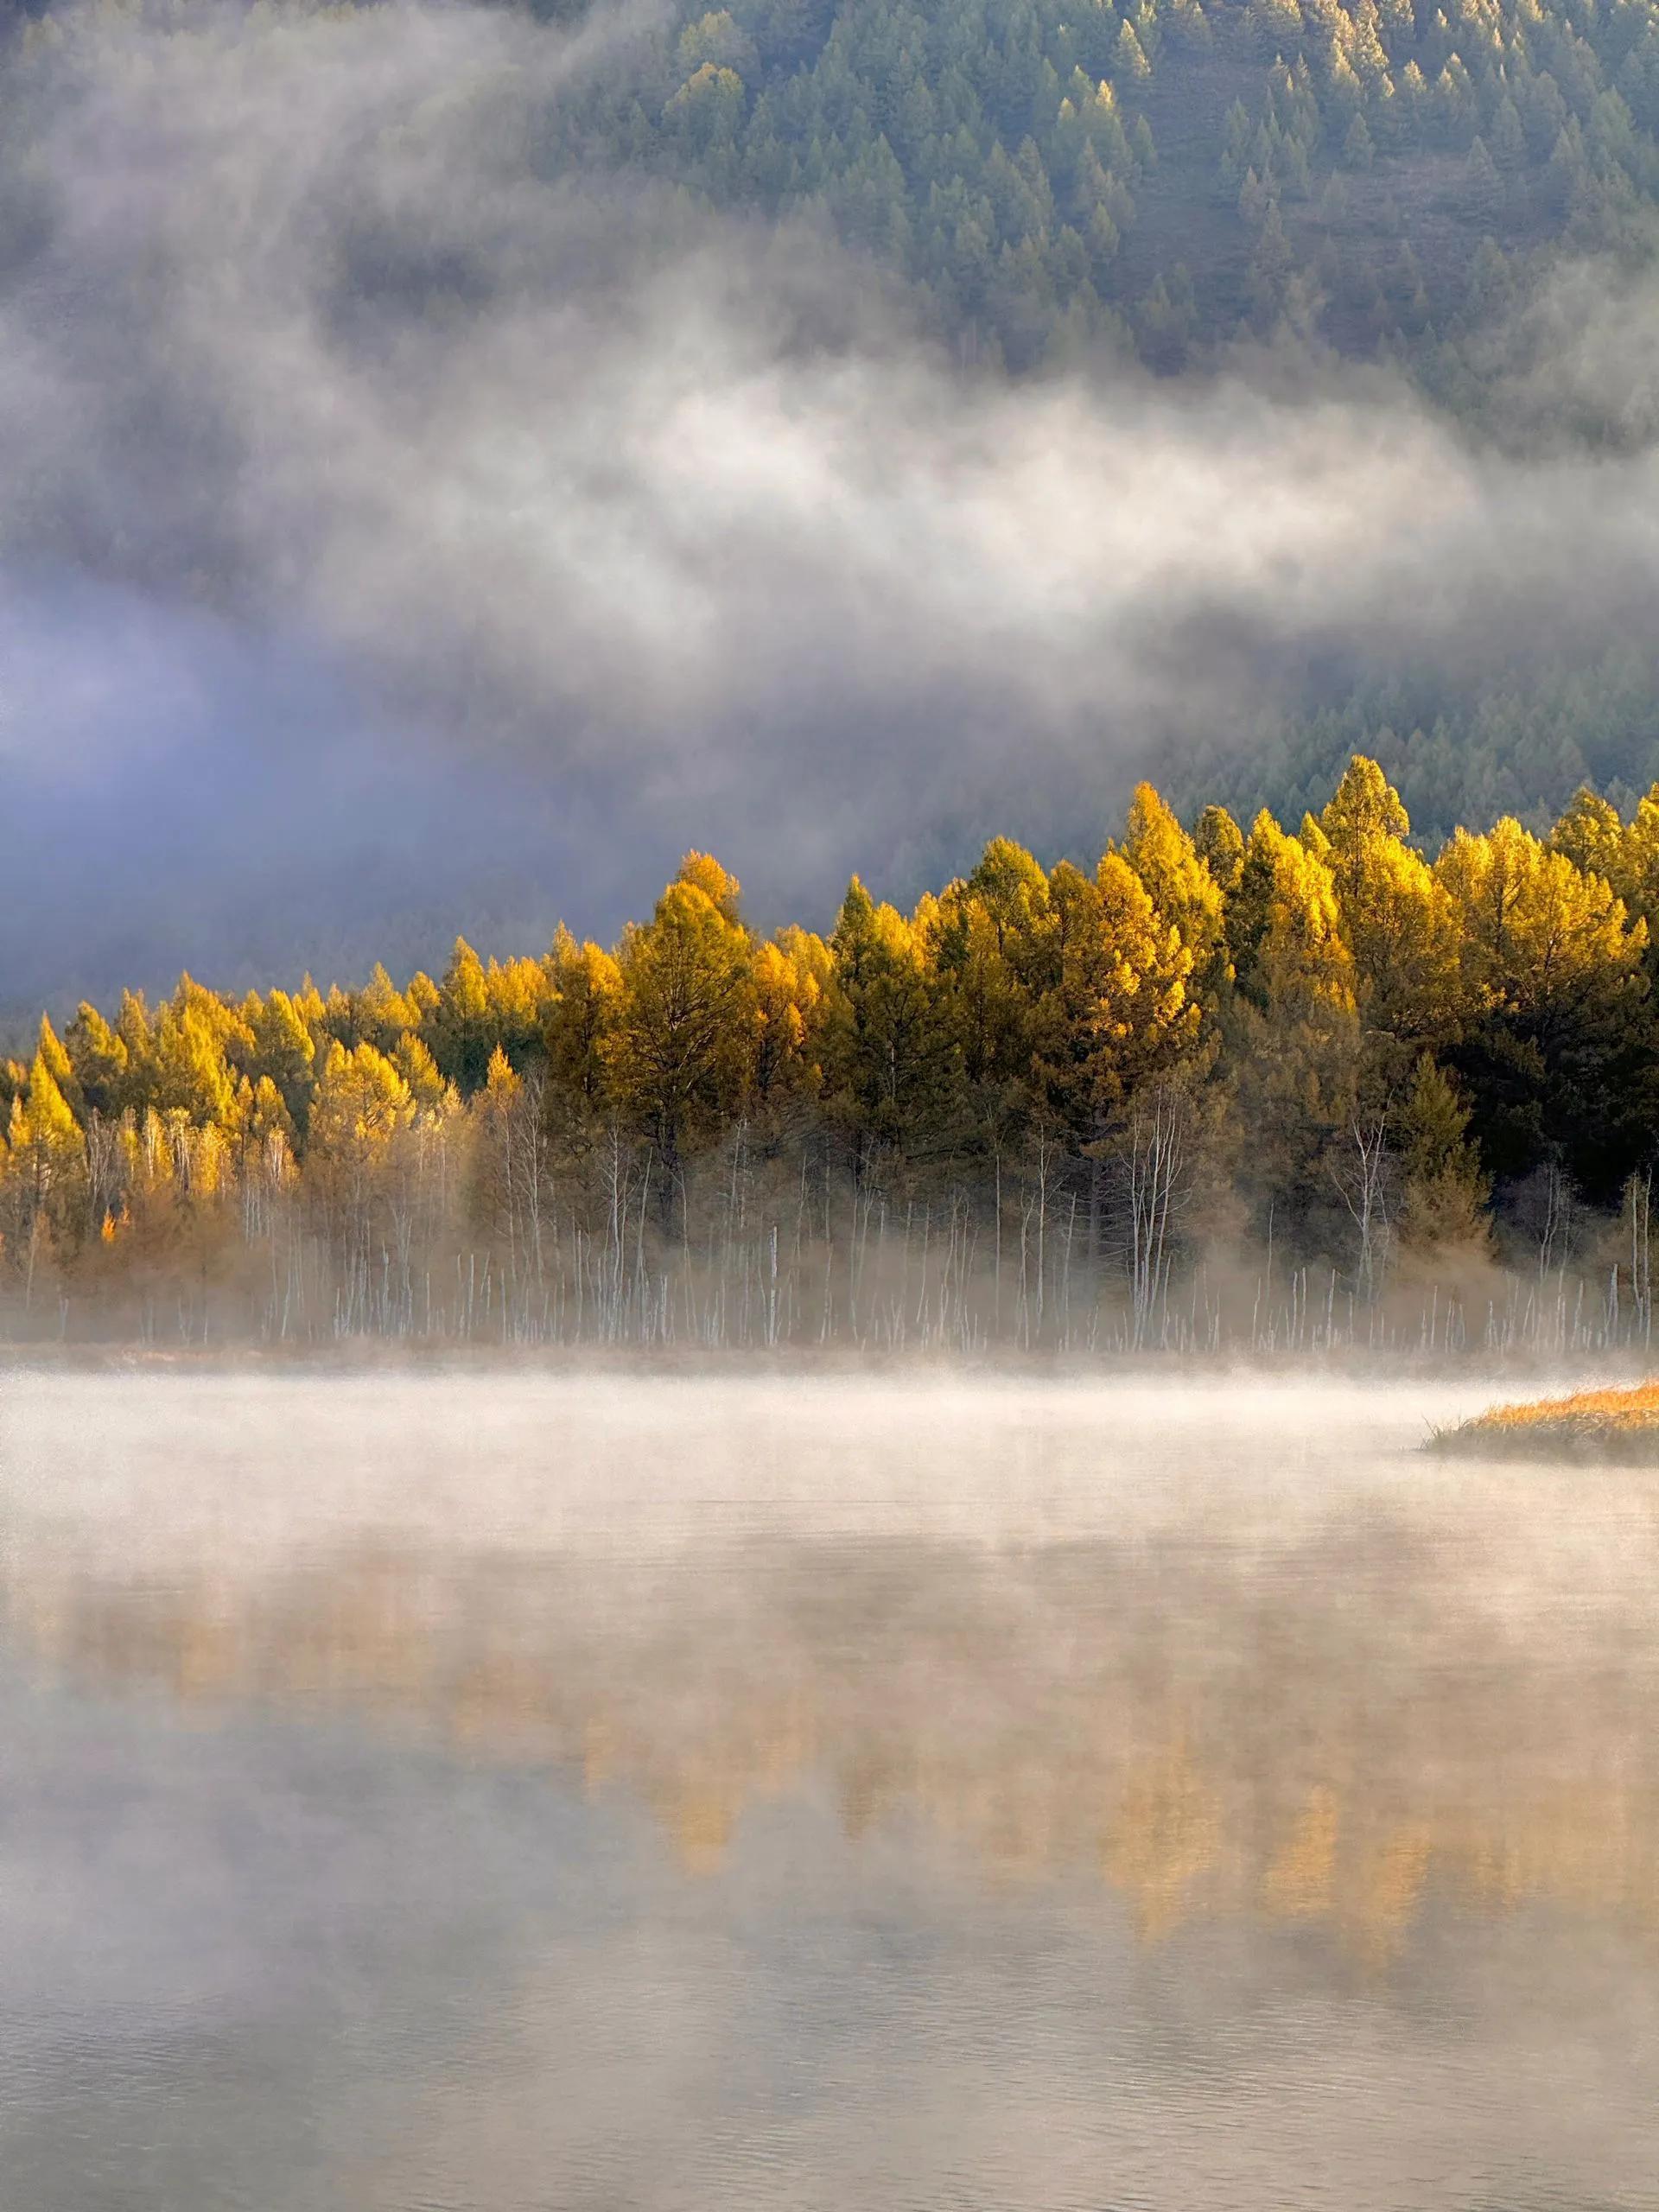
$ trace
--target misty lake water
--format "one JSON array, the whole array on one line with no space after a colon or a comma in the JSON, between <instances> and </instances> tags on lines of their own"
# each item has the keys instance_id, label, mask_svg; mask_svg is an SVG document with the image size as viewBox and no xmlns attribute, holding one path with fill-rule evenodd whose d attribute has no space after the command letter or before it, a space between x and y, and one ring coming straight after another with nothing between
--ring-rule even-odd
<instances>
[{"instance_id":1,"label":"misty lake water","mask_svg":"<svg viewBox=\"0 0 1659 2212\"><path fill-rule=\"evenodd\" d=\"M1478 1383L587 1379L516 1374L238 1374L15 1370L0 1381L0 2203L7 2212L575 2208L1157 2208L1157 2211L1659 2206L1659 1476L1430 1461L1412 1451L1426 1427L1490 1397Z\"/></svg>"}]
</instances>

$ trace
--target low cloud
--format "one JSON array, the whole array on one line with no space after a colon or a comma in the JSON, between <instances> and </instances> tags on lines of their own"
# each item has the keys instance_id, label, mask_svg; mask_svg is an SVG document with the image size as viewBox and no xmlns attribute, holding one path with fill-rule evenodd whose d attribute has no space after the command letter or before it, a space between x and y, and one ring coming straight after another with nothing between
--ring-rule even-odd
<instances>
[{"instance_id":1,"label":"low cloud","mask_svg":"<svg viewBox=\"0 0 1659 2212\"><path fill-rule=\"evenodd\" d=\"M639 907L685 843L713 843L746 876L763 917L823 918L850 868L902 891L1004 824L1053 846L1097 849L1128 779L1178 742L1238 734L1321 658L1378 665L1405 654L1454 668L1609 635L1649 605L1659 560L1644 402L1652 301L1593 283L1597 343L1535 343L1524 385L1627 425L1612 450L1478 451L1384 376L1257 353L1222 377L1161 385L1126 370L1009 388L969 379L912 334L889 289L823 242L700 214L623 175L543 174L550 121L650 32L639 11L597 12L574 33L503 10L393 3L363 11L60 10L10 54L0 236L10 264L0 312L0 747L20 877L43 901L12 939L0 999L195 964L426 957L454 927L535 938L558 913L602 932Z\"/></svg>"}]
</instances>

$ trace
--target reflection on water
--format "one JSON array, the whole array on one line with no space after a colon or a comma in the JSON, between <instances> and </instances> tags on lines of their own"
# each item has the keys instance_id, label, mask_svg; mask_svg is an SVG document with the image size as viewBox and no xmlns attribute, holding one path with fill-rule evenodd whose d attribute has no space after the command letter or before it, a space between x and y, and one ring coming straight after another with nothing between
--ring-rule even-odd
<instances>
[{"instance_id":1,"label":"reflection on water","mask_svg":"<svg viewBox=\"0 0 1659 2212\"><path fill-rule=\"evenodd\" d=\"M0 1851L0 2145L10 2207L178 2204L1402 2206L1659 2204L1651 2116L1659 2087L1659 1490L1647 1476L1422 1462L1406 1449L1446 1408L1410 1390L581 1382L498 1378L252 1379L14 1377L0 1411L6 1803Z\"/></svg>"}]
</instances>

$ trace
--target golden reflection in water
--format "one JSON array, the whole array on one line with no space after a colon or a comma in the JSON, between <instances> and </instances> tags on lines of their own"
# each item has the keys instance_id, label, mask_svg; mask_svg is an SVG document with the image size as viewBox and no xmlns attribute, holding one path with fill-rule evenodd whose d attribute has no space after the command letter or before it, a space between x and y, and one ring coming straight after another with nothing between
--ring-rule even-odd
<instances>
[{"instance_id":1,"label":"golden reflection in water","mask_svg":"<svg viewBox=\"0 0 1659 2212\"><path fill-rule=\"evenodd\" d=\"M1103 1860L1108 1879L1135 1900L1140 1932L1150 1940L1166 1935L1185 1917L1186 1900L1198 1879L1218 1867L1227 1840L1221 1794L1194 1765L1185 1741L1179 1738L1147 1764L1132 1765L1119 1784L1117 1811L1109 1824Z\"/></svg>"},{"instance_id":2,"label":"golden reflection in water","mask_svg":"<svg viewBox=\"0 0 1659 2212\"><path fill-rule=\"evenodd\" d=\"M1340 1806L1334 1790L1320 1785L1313 1789L1277 1854L1269 1863L1263 1877L1262 1897L1265 1910L1275 1916L1295 1918L1325 1916L1332 1910L1337 1844L1340 1828Z\"/></svg>"},{"instance_id":3,"label":"golden reflection in water","mask_svg":"<svg viewBox=\"0 0 1659 2212\"><path fill-rule=\"evenodd\" d=\"M950 1541L752 1542L649 1567L550 1556L447 1559L431 1548L360 1545L280 1573L218 1572L158 1586L62 1569L50 1551L13 1552L1 1595L11 1638L40 1666L78 1684L163 1686L174 1697L375 1715L384 1726L434 1730L474 1758L567 1765L590 1793L629 1789L652 1809L688 1877L716 1874L741 1821L766 1797L829 1785L851 1839L903 1820L998 1884L1096 1872L1154 1943L1194 1918L1232 1914L1328 1928L1361 1963L1385 1966L1438 1885L1470 1909L1498 1912L1537 1897L1649 1931L1659 1926L1659 1770L1655 1762L1658 1632L1634 1612L1543 1643L1465 1605L1408 1528L1372 1522L1362 1537L1336 1524L1266 1566L1206 1548L1128 1549L1094 1541L1001 1553Z\"/></svg>"}]
</instances>

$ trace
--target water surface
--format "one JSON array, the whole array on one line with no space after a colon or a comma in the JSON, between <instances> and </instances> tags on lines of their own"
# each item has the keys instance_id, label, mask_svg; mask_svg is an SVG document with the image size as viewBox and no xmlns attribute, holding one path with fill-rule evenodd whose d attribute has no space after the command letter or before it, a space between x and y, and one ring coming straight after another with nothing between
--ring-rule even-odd
<instances>
[{"instance_id":1,"label":"water surface","mask_svg":"<svg viewBox=\"0 0 1659 2212\"><path fill-rule=\"evenodd\" d=\"M12 1373L0 1388L0 2195L7 2212L317 2208L885 2207L1499 2208L1659 2206L1659 1486L1645 1473L1455 1464L1414 1455L1424 1426L1483 1402L1478 1385L590 1380L481 1375L280 1376Z\"/></svg>"}]
</instances>

